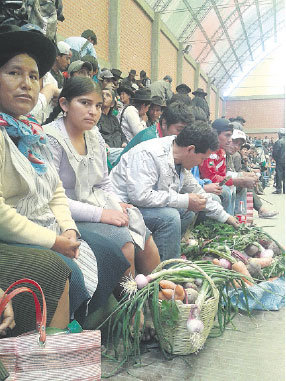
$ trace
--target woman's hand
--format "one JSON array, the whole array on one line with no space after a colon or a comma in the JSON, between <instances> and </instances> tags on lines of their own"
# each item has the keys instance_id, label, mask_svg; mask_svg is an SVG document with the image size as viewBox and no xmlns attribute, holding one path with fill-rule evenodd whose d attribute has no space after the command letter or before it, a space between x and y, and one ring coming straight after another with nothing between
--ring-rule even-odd
<instances>
[{"instance_id":1,"label":"woman's hand","mask_svg":"<svg viewBox=\"0 0 286 381\"><path fill-rule=\"evenodd\" d=\"M12 306L12 302L10 301L5 308L5 309L2 314L1 318L2 320L0 324L0 337L3 336L5 336L8 328L12 329L15 327L14 314ZM1 288L0 291L0 296L1 298L4 293L4 292Z\"/></svg>"},{"instance_id":2,"label":"woman's hand","mask_svg":"<svg viewBox=\"0 0 286 381\"><path fill-rule=\"evenodd\" d=\"M133 205L131 204L126 203L122 202L119 203L123 211L123 213L127 214L127 213L126 209L129 208L133 208Z\"/></svg>"},{"instance_id":3,"label":"woman's hand","mask_svg":"<svg viewBox=\"0 0 286 381\"><path fill-rule=\"evenodd\" d=\"M121 212L121 211L106 209L104 209L102 213L101 219L100 222L103 223L114 225L119 227L124 226L128 226L128 218L127 213Z\"/></svg>"},{"instance_id":4,"label":"woman's hand","mask_svg":"<svg viewBox=\"0 0 286 381\"><path fill-rule=\"evenodd\" d=\"M74 232L76 235L76 231L69 230L56 237L56 239L55 243L52 248L52 250L56 251L68 257L73 258L78 258L79 254L79 250L80 242L76 240L76 238L67 236L67 232Z\"/></svg>"}]
</instances>

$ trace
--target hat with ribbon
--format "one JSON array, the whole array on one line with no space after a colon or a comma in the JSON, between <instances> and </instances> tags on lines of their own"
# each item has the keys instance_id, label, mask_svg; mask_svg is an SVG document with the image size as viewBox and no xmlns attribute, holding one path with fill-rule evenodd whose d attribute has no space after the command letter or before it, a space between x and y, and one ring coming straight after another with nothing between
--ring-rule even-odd
<instances>
[{"instance_id":1,"label":"hat with ribbon","mask_svg":"<svg viewBox=\"0 0 286 381\"><path fill-rule=\"evenodd\" d=\"M198 89L191 93L194 95L200 95L198 94L206 96L207 94L202 88L198 88Z\"/></svg>"}]
</instances>

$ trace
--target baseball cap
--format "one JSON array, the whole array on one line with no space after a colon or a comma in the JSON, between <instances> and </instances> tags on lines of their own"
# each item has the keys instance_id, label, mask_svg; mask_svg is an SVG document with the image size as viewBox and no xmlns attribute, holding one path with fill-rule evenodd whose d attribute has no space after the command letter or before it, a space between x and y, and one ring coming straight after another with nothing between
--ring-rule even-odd
<instances>
[{"instance_id":1,"label":"baseball cap","mask_svg":"<svg viewBox=\"0 0 286 381\"><path fill-rule=\"evenodd\" d=\"M70 45L69 45L63 41L59 41L57 44L57 47L60 54L69 55L71 54L71 49Z\"/></svg>"},{"instance_id":2,"label":"baseball cap","mask_svg":"<svg viewBox=\"0 0 286 381\"><path fill-rule=\"evenodd\" d=\"M233 140L238 139L243 139L245 143L246 141L246 136L244 132L240 130L236 129L233 130L232 138Z\"/></svg>"},{"instance_id":3,"label":"baseball cap","mask_svg":"<svg viewBox=\"0 0 286 381\"><path fill-rule=\"evenodd\" d=\"M224 118L219 118L215 120L214 121L212 124L212 128L213 128L220 132L223 131L231 131L233 130L233 126L231 122L228 119Z\"/></svg>"},{"instance_id":4,"label":"baseball cap","mask_svg":"<svg viewBox=\"0 0 286 381\"><path fill-rule=\"evenodd\" d=\"M82 61L80 60L79 60L72 62L69 66L68 70L68 74L73 74L71 73L76 72L80 70L84 67L88 69L90 71L92 71L92 67L91 63Z\"/></svg>"}]
</instances>

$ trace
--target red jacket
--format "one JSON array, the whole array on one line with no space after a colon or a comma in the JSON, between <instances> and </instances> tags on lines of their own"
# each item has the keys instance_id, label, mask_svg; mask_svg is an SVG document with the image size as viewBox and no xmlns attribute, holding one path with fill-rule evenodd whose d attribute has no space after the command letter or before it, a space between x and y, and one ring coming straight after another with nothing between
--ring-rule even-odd
<instances>
[{"instance_id":1,"label":"red jacket","mask_svg":"<svg viewBox=\"0 0 286 381\"><path fill-rule=\"evenodd\" d=\"M219 183L226 178L226 154L224 150L220 149L217 151L213 154L211 154L209 158L204 160L202 164L199 167L201 176L199 177L203 178L207 178L209 179L214 183ZM226 185L230 186L233 185L233 180L231 179L226 182Z\"/></svg>"}]
</instances>

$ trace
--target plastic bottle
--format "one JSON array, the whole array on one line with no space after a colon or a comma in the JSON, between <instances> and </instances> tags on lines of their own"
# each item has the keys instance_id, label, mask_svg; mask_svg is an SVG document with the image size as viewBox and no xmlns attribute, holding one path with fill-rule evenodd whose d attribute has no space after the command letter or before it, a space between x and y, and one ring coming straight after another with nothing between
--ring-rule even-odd
<instances>
[{"instance_id":1,"label":"plastic bottle","mask_svg":"<svg viewBox=\"0 0 286 381\"><path fill-rule=\"evenodd\" d=\"M239 206L239 215L238 213L237 217L240 223L246 223L246 208L244 202L245 201L240 201Z\"/></svg>"}]
</instances>

